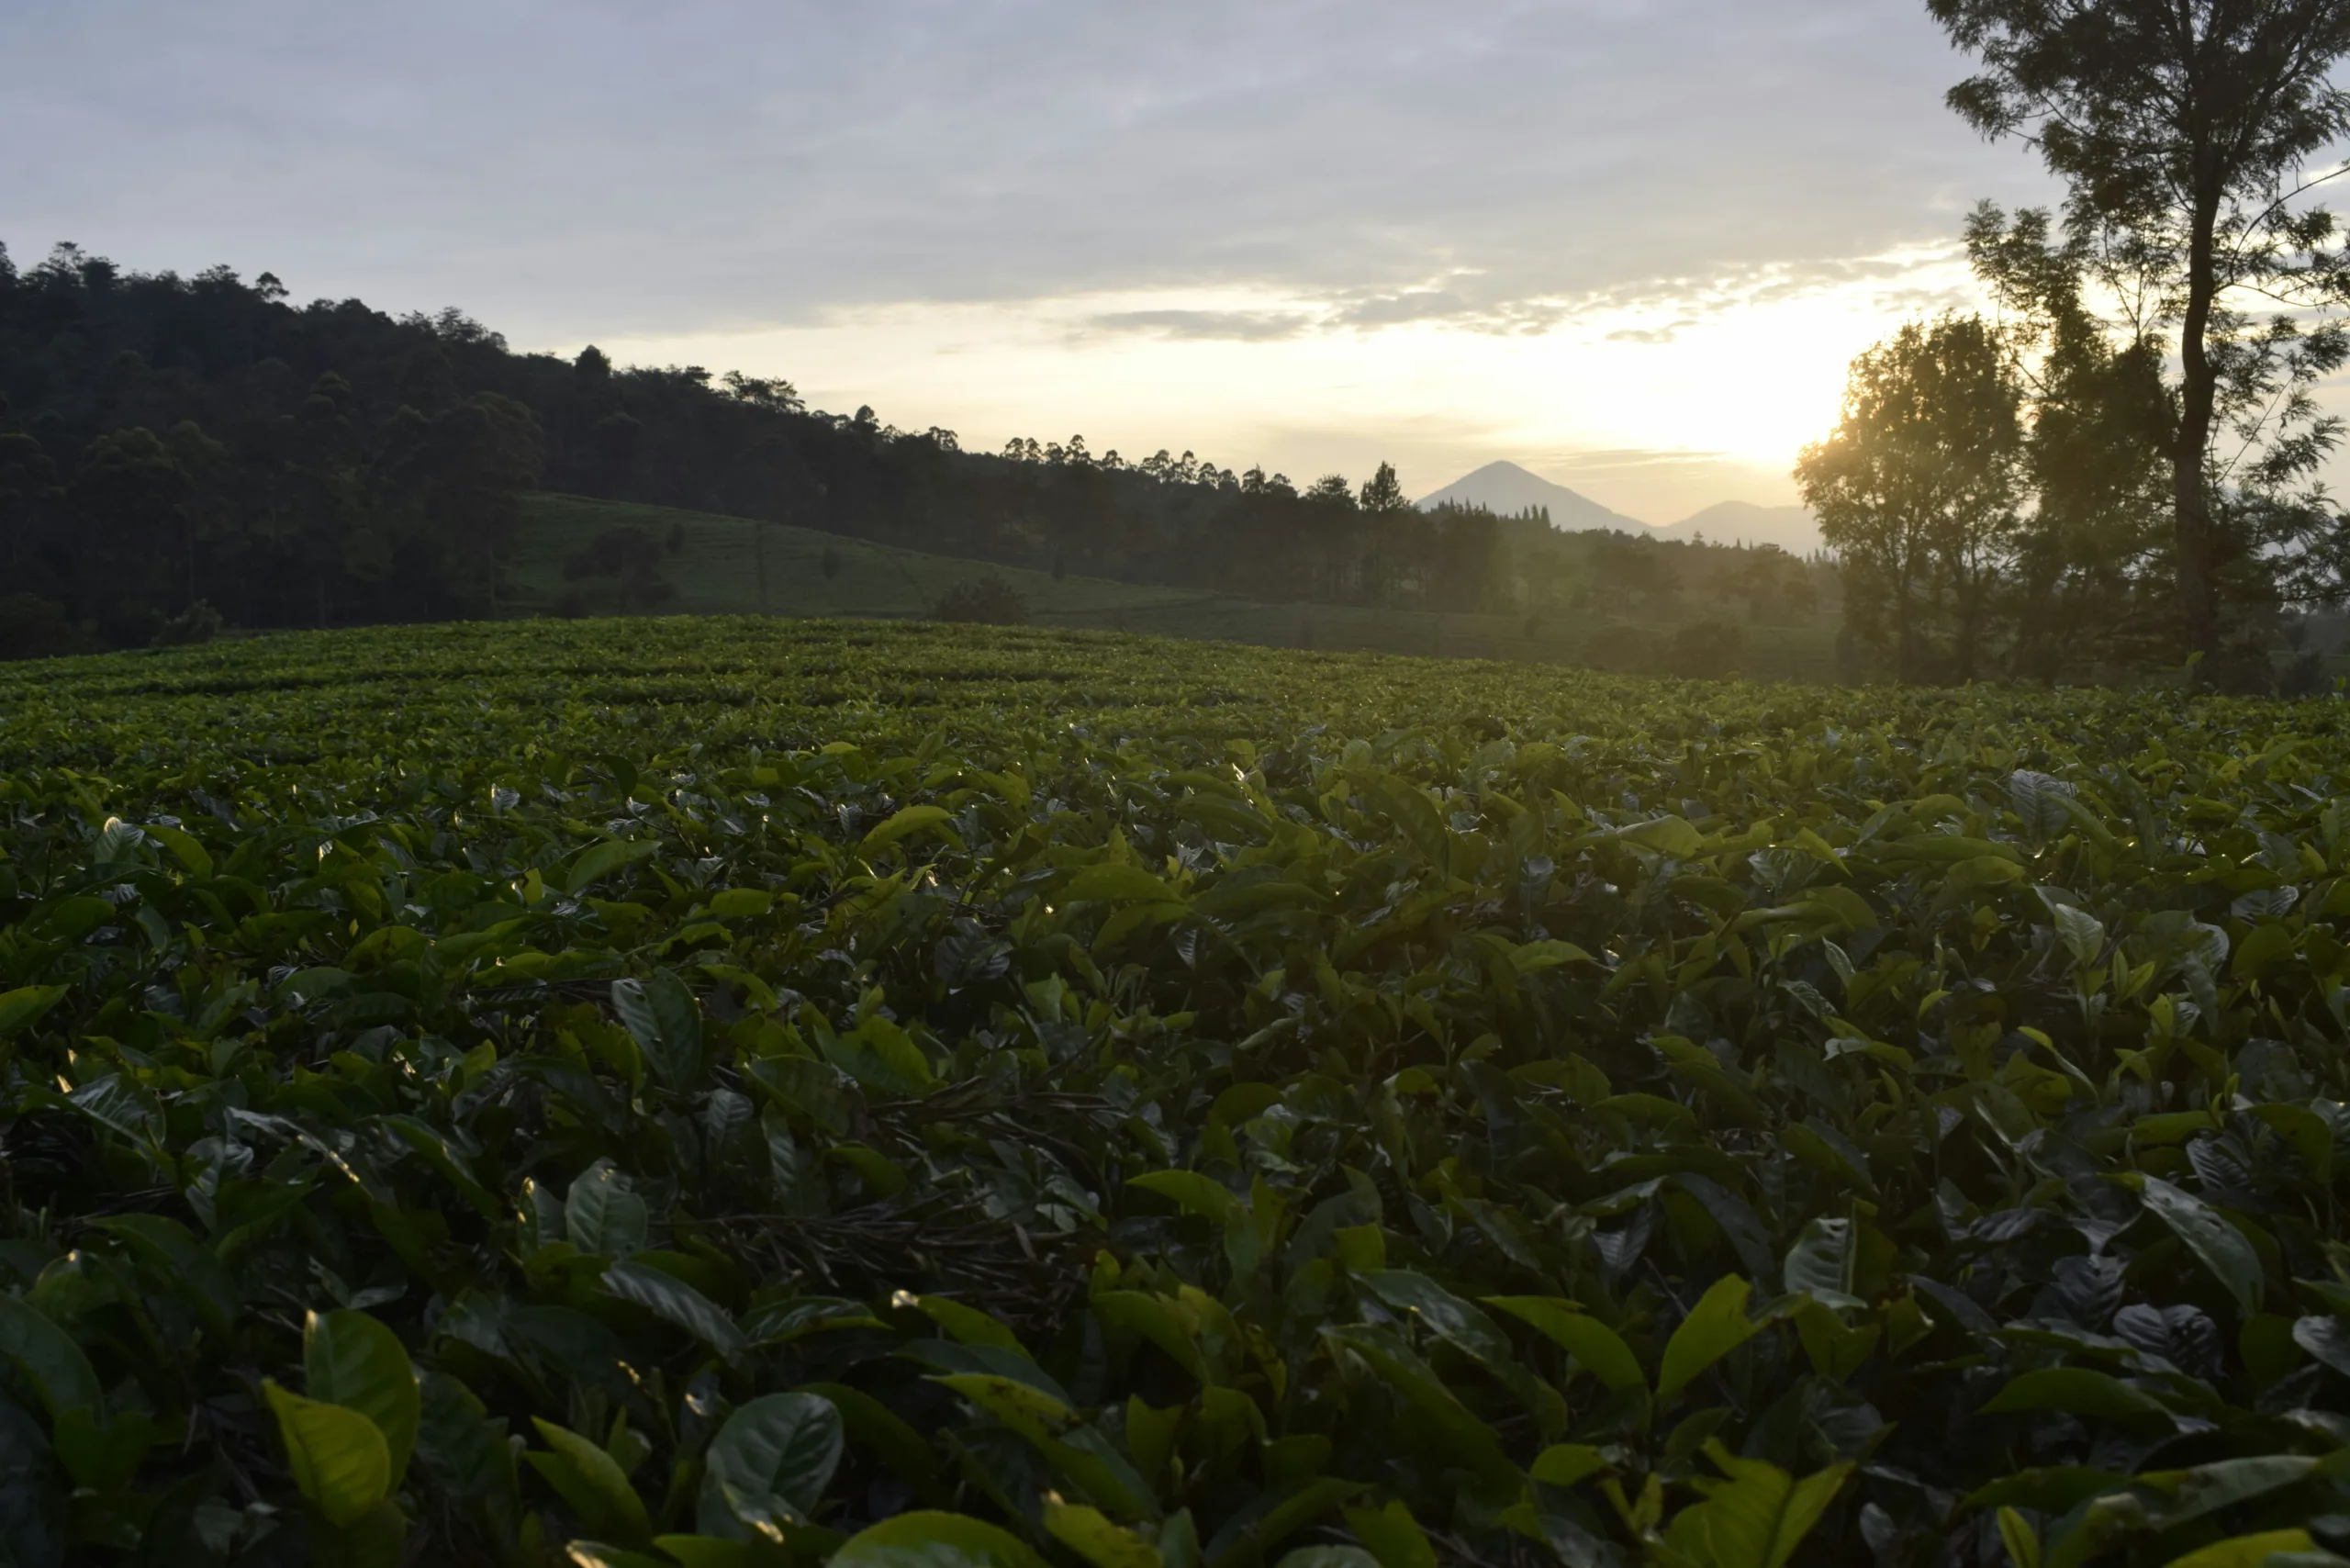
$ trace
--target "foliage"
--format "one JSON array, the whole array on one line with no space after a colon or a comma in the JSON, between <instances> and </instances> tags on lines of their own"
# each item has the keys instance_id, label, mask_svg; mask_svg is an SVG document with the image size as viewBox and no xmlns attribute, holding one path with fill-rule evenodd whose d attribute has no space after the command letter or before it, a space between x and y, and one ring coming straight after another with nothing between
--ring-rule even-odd
<instances>
[{"instance_id":1,"label":"foliage","mask_svg":"<svg viewBox=\"0 0 2350 1568\"><path fill-rule=\"evenodd\" d=\"M70 622L62 606L28 592L15 592L0 597L0 659L41 657L83 650L86 639Z\"/></svg>"},{"instance_id":2,"label":"foliage","mask_svg":"<svg viewBox=\"0 0 2350 1568\"><path fill-rule=\"evenodd\" d=\"M686 598L698 534L659 572L526 570L528 506L584 497L648 510L651 504L808 530L844 543L824 559L827 583L867 547L1265 601L1438 613L1621 608L1595 559L1618 545L1656 599L1718 614L1743 598L1756 620L1810 615L1830 584L1825 569L1799 568L1766 596L1751 592L1752 552L1556 532L1543 521L1450 507L1418 512L1383 464L1356 491L1337 475L1305 496L1280 475L1241 474L1162 451L1138 464L1069 442L1013 441L1002 454L965 453L951 431L899 431L867 409L846 418L809 409L787 383L692 368L620 368L592 347L572 362L509 352L500 337L456 311L394 319L354 300L293 305L269 275L137 274L69 245L20 272L0 247L0 568L9 588L54 605L75 644L146 646L160 623L202 598L235 627L262 628L671 608L664 582ZM794 588L767 579L765 533L755 535L740 607L765 613Z\"/></svg>"},{"instance_id":3,"label":"foliage","mask_svg":"<svg viewBox=\"0 0 2350 1568\"><path fill-rule=\"evenodd\" d=\"M207 600L197 599L160 625L151 640L151 645L159 647L203 644L219 634L224 625L218 611Z\"/></svg>"},{"instance_id":4,"label":"foliage","mask_svg":"<svg viewBox=\"0 0 2350 1568\"><path fill-rule=\"evenodd\" d=\"M2350 1504L2350 1279L2340 1221L2350 1162L2349 728L2335 703L1770 689L994 630L664 620L274 636L0 673L0 1535L12 1560L584 1563L1426 1568L1442 1562L1681 1565L2326 1562Z\"/></svg>"},{"instance_id":5,"label":"foliage","mask_svg":"<svg viewBox=\"0 0 2350 1568\"><path fill-rule=\"evenodd\" d=\"M968 559L1287 600L1454 610L1479 606L1503 568L1493 528L1431 527L1411 513L1392 467L1362 486L1363 508L1303 497L1284 479L1158 454L1138 464L1068 442L1013 442L1002 454L965 453L951 431L899 431L867 409L846 418L809 409L788 383L690 367L619 369L592 347L572 361L509 352L502 338L456 311L394 319L354 300L292 305L279 281L214 267L194 276L131 272L63 244L21 271L0 247L0 562L13 588L46 599L113 646L145 645L159 622L203 598L246 628L489 616L509 609L590 608L594 593L558 587L537 603L517 604L509 569L519 494L535 487L781 522ZM610 597L639 603L625 579Z\"/></svg>"},{"instance_id":6,"label":"foliage","mask_svg":"<svg viewBox=\"0 0 2350 1568\"><path fill-rule=\"evenodd\" d=\"M683 549L682 523L673 523L669 533L673 543L666 547L643 528L625 524L606 529L565 558L562 573L566 582L605 577L614 581L623 611L642 609L676 597L676 588L660 575L664 555Z\"/></svg>"},{"instance_id":7,"label":"foliage","mask_svg":"<svg viewBox=\"0 0 2350 1568\"><path fill-rule=\"evenodd\" d=\"M1737 549L1591 533L1556 534L1541 563L1561 567L1555 577L1520 569L1531 557L1513 538L1501 548L1517 589L1546 608L1528 615L1505 601L1465 611L1350 605L1305 608L1235 596L980 564L770 523L574 497L524 497L523 523L508 564L506 603L511 615L610 613L619 604L603 579L564 579L564 564L613 527L633 527L656 539L681 526L686 546L662 561L661 577L677 590L651 612L902 620L927 618L946 591L977 575L999 574L1028 601L1031 623L1242 643L1550 663L1583 662L1664 674L1675 620L1731 622L1743 631L1735 671L1773 678L1832 678L1834 566L1769 549ZM1642 625L1637 637L1614 621L1612 605L1582 575L1608 549L1653 561L1660 575L1682 585L1663 622ZM2306 640L2312 648L2332 646L2333 629L2312 623Z\"/></svg>"},{"instance_id":8,"label":"foliage","mask_svg":"<svg viewBox=\"0 0 2350 1568\"><path fill-rule=\"evenodd\" d=\"M2326 312L2350 298L2350 261L2330 213L2302 198L2342 170L2313 165L2350 134L2350 96L2333 78L2350 46L2350 12L2330 0L1927 0L1928 10L1983 69L1949 94L1950 106L1986 136L2020 136L2065 184L2065 243L2048 252L2110 304L2109 339L2124 355L2167 338L2179 367L2164 423L2174 503L2170 557L2181 642L2209 657L2221 653L2230 567L2262 553L2341 563L2341 523L2309 481L2341 433L2340 420L2320 413L2311 389L2350 358L2350 335Z\"/></svg>"},{"instance_id":9,"label":"foliage","mask_svg":"<svg viewBox=\"0 0 2350 1568\"><path fill-rule=\"evenodd\" d=\"M941 622L1013 626L1027 624L1030 610L1024 596L998 575L992 574L957 583L946 590L932 609L931 619Z\"/></svg>"},{"instance_id":10,"label":"foliage","mask_svg":"<svg viewBox=\"0 0 2350 1568\"><path fill-rule=\"evenodd\" d=\"M1900 679L1971 678L1986 672L1999 587L2011 573L2019 530L2019 480L2023 444L2020 392L1997 330L1980 317L1953 317L1909 324L1852 362L1841 422L1827 439L1803 450L1796 476L1844 572L1848 626L1891 655Z\"/></svg>"},{"instance_id":11,"label":"foliage","mask_svg":"<svg viewBox=\"0 0 2350 1568\"><path fill-rule=\"evenodd\" d=\"M1671 673L1687 677L1719 678L1737 674L1741 662L1744 639L1742 631L1734 624L1707 619L1681 627L1673 635L1670 657Z\"/></svg>"}]
</instances>

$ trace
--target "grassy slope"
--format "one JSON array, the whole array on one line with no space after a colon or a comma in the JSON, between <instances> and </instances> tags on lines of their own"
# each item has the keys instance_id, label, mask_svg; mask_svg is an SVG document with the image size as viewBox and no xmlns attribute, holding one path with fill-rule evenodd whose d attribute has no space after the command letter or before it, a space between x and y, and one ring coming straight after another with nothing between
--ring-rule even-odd
<instances>
[{"instance_id":1,"label":"grassy slope","mask_svg":"<svg viewBox=\"0 0 2350 1568\"><path fill-rule=\"evenodd\" d=\"M918 619L952 585L992 571L1024 595L1038 625L1134 632L1256 644L1556 663L1584 663L1595 625L1568 617L1545 616L1529 636L1528 617L1260 602L1203 591L1046 573L917 552L776 523L765 527L766 597L761 603L755 525L744 519L566 496L529 497L511 575L543 604L551 604L570 587L562 577L563 559L605 529L632 523L663 538L674 524L683 527L684 547L663 566L678 595L660 607L661 614L767 613L793 618ZM1832 680L1832 632L1820 627L1745 627L1747 673L1767 678ZM827 548L836 553L840 569L828 580L821 566ZM618 609L608 589L589 603L600 614Z\"/></svg>"}]
</instances>

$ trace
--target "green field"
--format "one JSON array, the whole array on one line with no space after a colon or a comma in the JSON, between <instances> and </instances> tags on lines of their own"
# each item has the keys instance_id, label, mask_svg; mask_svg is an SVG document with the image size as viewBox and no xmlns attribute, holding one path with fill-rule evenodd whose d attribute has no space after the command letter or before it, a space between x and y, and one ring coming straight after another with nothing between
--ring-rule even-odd
<instances>
[{"instance_id":1,"label":"green field","mask_svg":"<svg viewBox=\"0 0 2350 1568\"><path fill-rule=\"evenodd\" d=\"M1718 684L1028 628L672 616L287 634L0 668L0 1562L910 1568L1953 1565L2321 1563L2350 1502L2350 730L2342 703Z\"/></svg>"},{"instance_id":2,"label":"green field","mask_svg":"<svg viewBox=\"0 0 2350 1568\"><path fill-rule=\"evenodd\" d=\"M543 610L579 585L563 579L565 560L605 529L633 525L660 539L679 527L684 547L662 566L677 597L656 607L659 613L912 619L922 617L953 586L993 573L1021 591L1035 624L1070 629L1112 630L1261 645L1548 663L1613 665L1623 650L1616 624L1571 615L1476 614L1262 602L1194 590L1115 582L938 556L817 531L667 509L562 496L528 496L509 571L526 610ZM1835 678L1833 626L1745 626L1745 673L1762 678L1826 680ZM589 599L601 613L618 610L617 590L606 585ZM1639 622L1629 629L1652 634L1670 629ZM833 576L823 570L828 550L837 563Z\"/></svg>"}]
</instances>

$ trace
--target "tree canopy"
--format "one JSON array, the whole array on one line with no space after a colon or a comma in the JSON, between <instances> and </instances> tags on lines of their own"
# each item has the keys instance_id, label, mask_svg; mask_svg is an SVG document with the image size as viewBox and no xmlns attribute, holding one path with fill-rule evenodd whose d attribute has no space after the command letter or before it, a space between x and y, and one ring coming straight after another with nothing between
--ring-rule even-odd
<instances>
[{"instance_id":1,"label":"tree canopy","mask_svg":"<svg viewBox=\"0 0 2350 1568\"><path fill-rule=\"evenodd\" d=\"M1391 465L1357 491L1341 475L1302 495L1287 477L1158 452L1137 463L1068 441L1013 440L1000 454L966 453L951 430L899 431L866 407L846 417L811 410L789 380L689 366L621 368L594 346L571 360L512 353L499 335L455 309L394 319L354 299L295 305L274 275L142 274L66 244L21 271L0 246L0 552L29 626L62 643L143 644L200 599L245 627L501 614L520 608L500 567L515 530L515 496L535 487L772 521L987 561L1296 599L1453 609L1481 605L1503 566L1495 531L1416 522Z\"/></svg>"},{"instance_id":2,"label":"tree canopy","mask_svg":"<svg viewBox=\"0 0 2350 1568\"><path fill-rule=\"evenodd\" d=\"M2019 389L1996 331L1982 318L1969 316L1911 324L1854 362L1841 423L1826 440L1805 449L1796 471L1806 501L1819 516L1823 539L1845 565L1847 624L1890 654L1901 679L1971 678L1983 671L1999 582L2018 546L2020 472L2024 447Z\"/></svg>"},{"instance_id":3,"label":"tree canopy","mask_svg":"<svg viewBox=\"0 0 2350 1568\"><path fill-rule=\"evenodd\" d=\"M2323 313L2350 297L2350 267L2330 213L2305 198L2341 169L2322 158L2350 134L2350 96L2333 82L2333 67L2350 49L2350 10L2336 0L1928 0L1928 10L1982 68L1949 93L1950 106L1986 137L2020 137L2066 185L2062 242L2043 247L2042 296L2071 289L2076 308L2087 298L2075 285L2049 288L2048 262L2088 283L2124 355L2144 342L2167 342L2175 357L2165 449L2170 473L2171 567L2179 637L2188 649L2213 655L2232 630L2231 565L2253 554L2326 553L2339 523L2322 508L2311 476L2341 431L2307 397L2311 386L2350 356L2340 323ZM2002 244L1997 228L1978 225L1977 253ZM2044 222L2025 214L2025 238L2045 234Z\"/></svg>"}]
</instances>

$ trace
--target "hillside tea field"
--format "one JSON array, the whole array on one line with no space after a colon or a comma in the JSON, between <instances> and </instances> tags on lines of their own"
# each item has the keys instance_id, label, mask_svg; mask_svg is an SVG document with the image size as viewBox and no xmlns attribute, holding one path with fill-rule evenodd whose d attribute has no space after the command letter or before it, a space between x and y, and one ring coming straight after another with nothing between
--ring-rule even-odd
<instances>
[{"instance_id":1,"label":"hillside tea field","mask_svg":"<svg viewBox=\"0 0 2350 1568\"><path fill-rule=\"evenodd\" d=\"M883 1568L1434 1568L1434 1564L2313 1564L2350 1551L2350 744L2342 704L1685 685L1563 672L967 628L643 620L319 633L0 672L0 1560L11 1563L463 1563Z\"/></svg>"}]
</instances>

